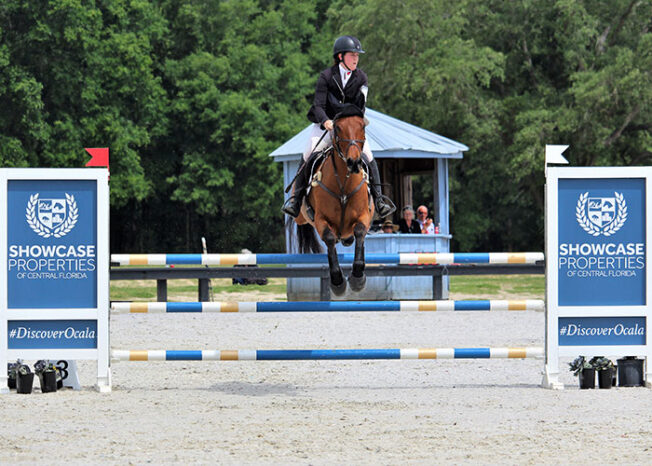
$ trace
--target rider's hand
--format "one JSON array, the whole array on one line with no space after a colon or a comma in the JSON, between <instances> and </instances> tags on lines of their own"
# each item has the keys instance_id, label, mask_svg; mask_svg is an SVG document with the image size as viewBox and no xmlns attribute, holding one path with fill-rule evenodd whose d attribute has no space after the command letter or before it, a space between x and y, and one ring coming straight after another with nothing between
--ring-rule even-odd
<instances>
[{"instance_id":1,"label":"rider's hand","mask_svg":"<svg viewBox=\"0 0 652 466\"><path fill-rule=\"evenodd\" d=\"M333 124L332 120L326 120L323 124L324 128L329 131L332 131L333 129Z\"/></svg>"}]
</instances>

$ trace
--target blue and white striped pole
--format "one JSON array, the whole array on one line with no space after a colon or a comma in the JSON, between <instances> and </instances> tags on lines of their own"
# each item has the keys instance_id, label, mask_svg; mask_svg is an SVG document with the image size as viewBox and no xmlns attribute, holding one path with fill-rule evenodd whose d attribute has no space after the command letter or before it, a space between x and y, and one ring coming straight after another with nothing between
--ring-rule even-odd
<instances>
[{"instance_id":1,"label":"blue and white striped pole","mask_svg":"<svg viewBox=\"0 0 652 466\"><path fill-rule=\"evenodd\" d=\"M284 264L328 264L327 254L264 254L117 254L111 255L111 262L121 265L204 265L261 265ZM370 264L399 264L403 265L436 264L446 265L467 263L516 264L529 264L545 260L542 252L526 252L524 253L398 253L392 254L372 253L365 255L365 263ZM338 254L339 263L353 263L354 254Z\"/></svg>"},{"instance_id":2,"label":"blue and white striped pole","mask_svg":"<svg viewBox=\"0 0 652 466\"><path fill-rule=\"evenodd\" d=\"M544 311L544 302L540 300L460 300L456 301L446 300L414 301L350 301L290 302L174 302L112 303L111 310L114 314L139 313L245 313L247 312L262 313L307 312L400 312L423 311Z\"/></svg>"},{"instance_id":3,"label":"blue and white striped pole","mask_svg":"<svg viewBox=\"0 0 652 466\"><path fill-rule=\"evenodd\" d=\"M445 359L511 359L542 358L544 354L542 347L518 348L493 348L482 347L478 348L430 348L390 349L322 349L302 350L298 349L276 350L112 350L111 355L113 361L265 361L296 360L361 360L380 359L384 360Z\"/></svg>"}]
</instances>

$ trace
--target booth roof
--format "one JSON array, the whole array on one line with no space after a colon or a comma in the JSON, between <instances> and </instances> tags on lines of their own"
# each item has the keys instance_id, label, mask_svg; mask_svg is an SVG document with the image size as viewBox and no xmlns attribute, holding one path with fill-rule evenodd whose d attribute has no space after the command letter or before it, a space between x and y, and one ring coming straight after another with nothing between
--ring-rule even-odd
<instances>
[{"instance_id":1,"label":"booth roof","mask_svg":"<svg viewBox=\"0 0 652 466\"><path fill-rule=\"evenodd\" d=\"M365 115L370 122L366 129L366 136L375 157L380 158L452 158L461 159L468 147L463 144L373 110L367 107ZM298 159L305 149L312 126L310 125L269 154L278 162Z\"/></svg>"}]
</instances>

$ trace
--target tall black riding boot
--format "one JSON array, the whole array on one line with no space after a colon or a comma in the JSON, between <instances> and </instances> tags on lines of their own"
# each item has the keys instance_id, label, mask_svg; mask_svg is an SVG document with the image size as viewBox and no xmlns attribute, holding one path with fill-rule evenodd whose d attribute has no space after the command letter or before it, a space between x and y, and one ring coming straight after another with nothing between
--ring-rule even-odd
<instances>
[{"instance_id":1,"label":"tall black riding boot","mask_svg":"<svg viewBox=\"0 0 652 466\"><path fill-rule=\"evenodd\" d=\"M370 174L370 185L375 204L376 210L379 217L383 218L389 216L396 210L396 207L388 197L383 195L380 180L380 174L375 159L373 159L368 163Z\"/></svg>"},{"instance_id":2,"label":"tall black riding boot","mask_svg":"<svg viewBox=\"0 0 652 466\"><path fill-rule=\"evenodd\" d=\"M282 207L282 211L291 217L296 218L300 212L303 199L305 195L308 183L308 177L306 164L303 160L297 171L297 176L294 182L294 192L287 200Z\"/></svg>"}]
</instances>

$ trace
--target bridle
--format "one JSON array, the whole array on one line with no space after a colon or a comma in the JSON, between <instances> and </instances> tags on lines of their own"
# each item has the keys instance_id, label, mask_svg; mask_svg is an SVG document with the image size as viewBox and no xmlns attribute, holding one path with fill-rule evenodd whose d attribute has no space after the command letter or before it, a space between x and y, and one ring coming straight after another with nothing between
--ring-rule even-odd
<instances>
[{"instance_id":1,"label":"bridle","mask_svg":"<svg viewBox=\"0 0 652 466\"><path fill-rule=\"evenodd\" d=\"M333 123L333 145L337 154L347 165L347 179L351 173L354 166L362 163L359 161L352 162L348 157L349 151L353 145L355 147L359 150L361 161L362 157L363 147L367 139L351 139L343 138L338 135L338 128L335 120ZM340 148L340 142L348 143L344 151Z\"/></svg>"}]
</instances>

